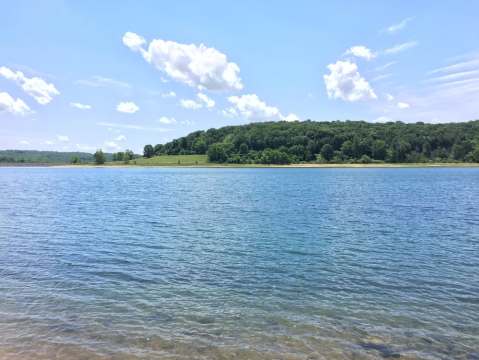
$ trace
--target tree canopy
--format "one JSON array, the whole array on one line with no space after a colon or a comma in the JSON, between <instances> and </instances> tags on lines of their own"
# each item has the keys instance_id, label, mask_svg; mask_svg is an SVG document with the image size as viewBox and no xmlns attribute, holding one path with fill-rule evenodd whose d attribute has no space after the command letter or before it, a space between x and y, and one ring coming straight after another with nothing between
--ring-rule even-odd
<instances>
[{"instance_id":1,"label":"tree canopy","mask_svg":"<svg viewBox=\"0 0 479 360\"><path fill-rule=\"evenodd\" d=\"M94 154L95 164L100 165L105 163L106 159L105 155L101 149L98 149Z\"/></svg>"},{"instance_id":2,"label":"tree canopy","mask_svg":"<svg viewBox=\"0 0 479 360\"><path fill-rule=\"evenodd\" d=\"M165 144L145 145L144 156L165 155L207 154L210 161L224 163L247 163L280 164L317 161L321 162L346 163L386 162L393 163L447 162L451 161L464 162L479 162L479 120L469 122L437 124L392 122L388 123L370 123L362 121L349 121L315 122L310 120L302 122L269 122L225 127L194 132Z\"/></svg>"}]
</instances>

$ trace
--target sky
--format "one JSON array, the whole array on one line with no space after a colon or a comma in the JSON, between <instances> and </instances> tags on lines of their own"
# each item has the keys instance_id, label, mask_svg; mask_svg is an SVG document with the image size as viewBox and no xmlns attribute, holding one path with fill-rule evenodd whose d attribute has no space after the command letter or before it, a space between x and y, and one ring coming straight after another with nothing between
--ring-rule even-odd
<instances>
[{"instance_id":1,"label":"sky","mask_svg":"<svg viewBox=\"0 0 479 360\"><path fill-rule=\"evenodd\" d=\"M479 1L301 1L91 1L44 1L0 0L0 123L0 149L27 149L92 152L99 148L111 152L129 149L141 154L144 145L162 143L198 130L263 121L305 121L364 120L370 122L391 121L441 123L473 120L479 117Z\"/></svg>"}]
</instances>

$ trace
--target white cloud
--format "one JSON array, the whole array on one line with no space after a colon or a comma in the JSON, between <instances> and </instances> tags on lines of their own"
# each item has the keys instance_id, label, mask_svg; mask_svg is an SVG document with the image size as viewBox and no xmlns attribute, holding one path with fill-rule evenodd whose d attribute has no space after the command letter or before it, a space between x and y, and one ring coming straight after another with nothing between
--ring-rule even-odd
<instances>
[{"instance_id":1,"label":"white cloud","mask_svg":"<svg viewBox=\"0 0 479 360\"><path fill-rule=\"evenodd\" d=\"M125 141L127 140L126 136L122 135L120 135L116 137L115 140L118 141Z\"/></svg>"},{"instance_id":2,"label":"white cloud","mask_svg":"<svg viewBox=\"0 0 479 360\"><path fill-rule=\"evenodd\" d=\"M165 93L162 94L160 95L164 98L171 98L176 97L176 93L173 91L172 91Z\"/></svg>"},{"instance_id":3,"label":"white cloud","mask_svg":"<svg viewBox=\"0 0 479 360\"><path fill-rule=\"evenodd\" d=\"M60 93L52 83L49 83L42 79L38 77L34 77L30 78L26 77L23 72L19 71L14 71L4 66L0 67L0 76L2 76L9 80L11 80L18 84L23 90L25 92L36 100L40 105L45 105L52 101L53 97L59 95Z\"/></svg>"},{"instance_id":4,"label":"white cloud","mask_svg":"<svg viewBox=\"0 0 479 360\"><path fill-rule=\"evenodd\" d=\"M139 107L133 102L127 101L129 102L120 102L117 106L117 111L119 112L131 114L136 113L139 109Z\"/></svg>"},{"instance_id":5,"label":"white cloud","mask_svg":"<svg viewBox=\"0 0 479 360\"><path fill-rule=\"evenodd\" d=\"M135 33L130 32L126 32L122 38L123 44L129 48L134 51L138 51L146 44L146 40L142 37L138 35Z\"/></svg>"},{"instance_id":6,"label":"white cloud","mask_svg":"<svg viewBox=\"0 0 479 360\"><path fill-rule=\"evenodd\" d=\"M48 145L52 145L55 143L53 141L47 140L43 142L45 143L43 144Z\"/></svg>"},{"instance_id":7,"label":"white cloud","mask_svg":"<svg viewBox=\"0 0 479 360\"><path fill-rule=\"evenodd\" d=\"M359 46L354 46L347 50L346 53L347 55L351 55L368 60L368 61L376 57L376 54L373 52L368 48L362 45L357 45Z\"/></svg>"},{"instance_id":8,"label":"white cloud","mask_svg":"<svg viewBox=\"0 0 479 360\"><path fill-rule=\"evenodd\" d=\"M281 119L281 120L289 122L299 121L299 117L296 115L292 113L289 114Z\"/></svg>"},{"instance_id":9,"label":"white cloud","mask_svg":"<svg viewBox=\"0 0 479 360\"><path fill-rule=\"evenodd\" d=\"M394 24L388 27L386 30L389 34L393 34L405 28L408 23L414 18L410 17L405 19L404 19L400 22L396 24Z\"/></svg>"},{"instance_id":10,"label":"white cloud","mask_svg":"<svg viewBox=\"0 0 479 360\"><path fill-rule=\"evenodd\" d=\"M406 109L410 108L410 104L403 102L398 102L397 105L398 108L401 109Z\"/></svg>"},{"instance_id":11,"label":"white cloud","mask_svg":"<svg viewBox=\"0 0 479 360\"><path fill-rule=\"evenodd\" d=\"M93 87L113 87L126 88L130 88L130 84L129 84L125 82L113 79L106 77L95 75L97 76L93 76L89 79L78 80L74 83L81 85Z\"/></svg>"},{"instance_id":12,"label":"white cloud","mask_svg":"<svg viewBox=\"0 0 479 360\"><path fill-rule=\"evenodd\" d=\"M429 74L440 73L438 72L445 73L449 73L453 72L466 70L473 69L477 68L479 65L479 58L475 58L473 59L453 64L433 70L429 72Z\"/></svg>"},{"instance_id":13,"label":"white cloud","mask_svg":"<svg viewBox=\"0 0 479 360\"><path fill-rule=\"evenodd\" d=\"M429 82L447 82L452 81L478 78L479 73L479 69L475 69L477 70L462 71L453 73L452 72L445 75L434 77L426 81Z\"/></svg>"},{"instance_id":14,"label":"white cloud","mask_svg":"<svg viewBox=\"0 0 479 360\"><path fill-rule=\"evenodd\" d=\"M388 102L389 100L389 102L394 100L394 96L390 94L386 94L386 98Z\"/></svg>"},{"instance_id":15,"label":"white cloud","mask_svg":"<svg viewBox=\"0 0 479 360\"><path fill-rule=\"evenodd\" d=\"M175 118L171 117L162 116L158 121L161 123L166 124L173 124L177 122L177 120Z\"/></svg>"},{"instance_id":16,"label":"white cloud","mask_svg":"<svg viewBox=\"0 0 479 360\"><path fill-rule=\"evenodd\" d=\"M15 99L9 94L5 92L0 92L0 112L5 111L10 113L14 115L26 115L32 112L31 110L25 102L19 98Z\"/></svg>"},{"instance_id":17,"label":"white cloud","mask_svg":"<svg viewBox=\"0 0 479 360\"><path fill-rule=\"evenodd\" d=\"M386 73L388 74L382 74L375 77L371 79L371 82L375 82L381 80L391 77L394 74L390 73Z\"/></svg>"},{"instance_id":18,"label":"white cloud","mask_svg":"<svg viewBox=\"0 0 479 360\"><path fill-rule=\"evenodd\" d=\"M88 145L80 144L76 144L76 148L81 151L85 151L87 152L96 150L96 147Z\"/></svg>"},{"instance_id":19,"label":"white cloud","mask_svg":"<svg viewBox=\"0 0 479 360\"><path fill-rule=\"evenodd\" d=\"M88 110L92 108L92 106L90 105L80 103L76 102L72 102L71 101L70 106L81 110Z\"/></svg>"},{"instance_id":20,"label":"white cloud","mask_svg":"<svg viewBox=\"0 0 479 360\"><path fill-rule=\"evenodd\" d=\"M125 124L106 122L97 122L96 125L104 127L120 129L139 130L152 131L165 132L170 131L170 129L154 127L147 127L135 124Z\"/></svg>"},{"instance_id":21,"label":"white cloud","mask_svg":"<svg viewBox=\"0 0 479 360\"><path fill-rule=\"evenodd\" d=\"M412 41L408 42L396 45L390 48L384 50L384 53L389 55L392 54L396 54L404 51L417 46L418 44L419 43L415 41Z\"/></svg>"},{"instance_id":22,"label":"white cloud","mask_svg":"<svg viewBox=\"0 0 479 360\"><path fill-rule=\"evenodd\" d=\"M328 65L328 69L330 70L330 74L324 75L324 79L328 95L329 98L340 99L353 102L360 100L374 99L378 98L368 82L361 76L355 63L348 61L337 61L336 63Z\"/></svg>"},{"instance_id":23,"label":"white cloud","mask_svg":"<svg viewBox=\"0 0 479 360\"><path fill-rule=\"evenodd\" d=\"M127 31L123 37L123 43L133 51L140 53L146 61L175 80L200 89L217 90L239 90L243 88L243 84L239 75L240 69L238 65L228 61L227 56L214 48L207 47L203 44L198 45L194 44L183 44L172 41L157 39L152 40L146 49L142 46L147 43L141 36Z\"/></svg>"},{"instance_id":24,"label":"white cloud","mask_svg":"<svg viewBox=\"0 0 479 360\"><path fill-rule=\"evenodd\" d=\"M391 118L386 116L381 116L377 118L373 121L375 122L382 123L392 122L395 121Z\"/></svg>"},{"instance_id":25,"label":"white cloud","mask_svg":"<svg viewBox=\"0 0 479 360\"><path fill-rule=\"evenodd\" d=\"M18 142L20 143L18 144L23 145L30 145L30 142L26 140L22 140Z\"/></svg>"},{"instance_id":26,"label":"white cloud","mask_svg":"<svg viewBox=\"0 0 479 360\"><path fill-rule=\"evenodd\" d=\"M69 142L69 140L70 140L68 136L64 135L57 135L57 137L58 141L63 142Z\"/></svg>"},{"instance_id":27,"label":"white cloud","mask_svg":"<svg viewBox=\"0 0 479 360\"><path fill-rule=\"evenodd\" d=\"M229 118L237 117L239 115L238 112L232 107L228 107L230 108L223 109L221 112L222 115Z\"/></svg>"},{"instance_id":28,"label":"white cloud","mask_svg":"<svg viewBox=\"0 0 479 360\"><path fill-rule=\"evenodd\" d=\"M398 62L396 61L393 61L389 62L383 65L377 67L373 70L380 72L381 71L383 71L392 66L396 64Z\"/></svg>"},{"instance_id":29,"label":"white cloud","mask_svg":"<svg viewBox=\"0 0 479 360\"><path fill-rule=\"evenodd\" d=\"M224 110L223 114L231 116L242 116L248 119L253 120L276 120L282 117L280 112L278 108L271 106L269 106L263 101L255 94L245 94L247 95L236 96L232 96L228 97L228 101L233 104L233 107Z\"/></svg>"},{"instance_id":30,"label":"white cloud","mask_svg":"<svg viewBox=\"0 0 479 360\"><path fill-rule=\"evenodd\" d=\"M204 102L206 107L209 108L211 108L215 106L215 101L206 95L202 93L198 93L197 96L200 100Z\"/></svg>"},{"instance_id":31,"label":"white cloud","mask_svg":"<svg viewBox=\"0 0 479 360\"><path fill-rule=\"evenodd\" d=\"M121 148L118 144L113 141L105 141L104 145L106 149L111 150L119 150Z\"/></svg>"},{"instance_id":32,"label":"white cloud","mask_svg":"<svg viewBox=\"0 0 479 360\"><path fill-rule=\"evenodd\" d=\"M183 108L190 109L194 110L202 108L203 106L202 104L191 99L181 99L180 102L180 104Z\"/></svg>"}]
</instances>

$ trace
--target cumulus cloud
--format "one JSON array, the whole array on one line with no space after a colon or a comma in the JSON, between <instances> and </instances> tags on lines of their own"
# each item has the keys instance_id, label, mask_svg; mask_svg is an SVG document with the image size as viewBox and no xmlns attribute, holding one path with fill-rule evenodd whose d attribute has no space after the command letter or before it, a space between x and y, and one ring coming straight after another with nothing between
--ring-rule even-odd
<instances>
[{"instance_id":1,"label":"cumulus cloud","mask_svg":"<svg viewBox=\"0 0 479 360\"><path fill-rule=\"evenodd\" d=\"M48 145L52 145L55 143L53 141L47 140L43 142L45 143L43 144Z\"/></svg>"},{"instance_id":2,"label":"cumulus cloud","mask_svg":"<svg viewBox=\"0 0 479 360\"><path fill-rule=\"evenodd\" d=\"M208 47L203 44L198 45L194 44L183 44L172 41L157 39L152 40L146 48L146 41L143 37L131 32L126 32L123 37L123 44L132 50L141 54L145 60L167 75L175 80L200 89L217 90L239 90L243 88L242 80L239 76L240 70L239 66L233 62L229 62L227 56L214 48Z\"/></svg>"},{"instance_id":3,"label":"cumulus cloud","mask_svg":"<svg viewBox=\"0 0 479 360\"><path fill-rule=\"evenodd\" d=\"M72 102L71 101L70 106L81 110L88 110L92 108L92 106L90 105L80 103L76 102Z\"/></svg>"},{"instance_id":4,"label":"cumulus cloud","mask_svg":"<svg viewBox=\"0 0 479 360\"><path fill-rule=\"evenodd\" d=\"M419 43L415 41L412 41L408 42L396 45L390 48L384 50L384 53L389 55L394 54L396 54L404 51L417 46L418 44Z\"/></svg>"},{"instance_id":5,"label":"cumulus cloud","mask_svg":"<svg viewBox=\"0 0 479 360\"><path fill-rule=\"evenodd\" d=\"M117 111L119 112L131 114L136 113L138 110L139 112L139 107L133 102L128 101L126 102L120 102L117 106Z\"/></svg>"},{"instance_id":6,"label":"cumulus cloud","mask_svg":"<svg viewBox=\"0 0 479 360\"><path fill-rule=\"evenodd\" d=\"M204 103L207 108L211 108L215 106L215 101L211 99L211 98L206 95L202 93L198 93L197 96L200 100L204 102Z\"/></svg>"},{"instance_id":7,"label":"cumulus cloud","mask_svg":"<svg viewBox=\"0 0 479 360\"><path fill-rule=\"evenodd\" d=\"M0 112L5 111L14 115L26 115L32 112L27 104L22 100L18 98L16 99L9 94L5 92L0 92Z\"/></svg>"},{"instance_id":8,"label":"cumulus cloud","mask_svg":"<svg viewBox=\"0 0 479 360\"><path fill-rule=\"evenodd\" d=\"M177 122L177 120L175 118L171 117L162 116L158 121L163 124L173 124Z\"/></svg>"},{"instance_id":9,"label":"cumulus cloud","mask_svg":"<svg viewBox=\"0 0 479 360\"><path fill-rule=\"evenodd\" d=\"M357 45L359 46L354 46L348 49L346 52L347 55L352 55L356 57L362 58L369 61L370 60L376 57L376 54L373 52L368 48L362 45Z\"/></svg>"},{"instance_id":10,"label":"cumulus cloud","mask_svg":"<svg viewBox=\"0 0 479 360\"><path fill-rule=\"evenodd\" d=\"M20 143L18 144L23 145L30 145L30 142L26 140L22 140L18 142Z\"/></svg>"},{"instance_id":11,"label":"cumulus cloud","mask_svg":"<svg viewBox=\"0 0 479 360\"><path fill-rule=\"evenodd\" d=\"M122 38L123 44L129 48L134 51L140 51L145 43L146 45L146 40L142 37L140 36L135 33L130 32L126 32Z\"/></svg>"},{"instance_id":12,"label":"cumulus cloud","mask_svg":"<svg viewBox=\"0 0 479 360\"><path fill-rule=\"evenodd\" d=\"M171 92L163 93L160 95L164 98L171 98L176 97L176 93L173 91L169 91Z\"/></svg>"},{"instance_id":13,"label":"cumulus cloud","mask_svg":"<svg viewBox=\"0 0 479 360\"><path fill-rule=\"evenodd\" d=\"M299 117L296 115L292 113L289 114L281 119L281 120L289 122L299 121Z\"/></svg>"},{"instance_id":14,"label":"cumulus cloud","mask_svg":"<svg viewBox=\"0 0 479 360\"><path fill-rule=\"evenodd\" d=\"M394 100L394 96L390 94L387 94L385 95L387 100L389 101L393 101Z\"/></svg>"},{"instance_id":15,"label":"cumulus cloud","mask_svg":"<svg viewBox=\"0 0 479 360\"><path fill-rule=\"evenodd\" d=\"M69 142L69 140L70 140L68 136L64 135L57 135L57 137L58 141L63 142Z\"/></svg>"},{"instance_id":16,"label":"cumulus cloud","mask_svg":"<svg viewBox=\"0 0 479 360\"><path fill-rule=\"evenodd\" d=\"M263 101L255 94L247 94L239 96L232 96L228 97L228 100L233 106L227 109L223 112L225 115L234 116L241 116L251 120L276 120L282 117L280 112L278 108L268 105Z\"/></svg>"},{"instance_id":17,"label":"cumulus cloud","mask_svg":"<svg viewBox=\"0 0 479 360\"><path fill-rule=\"evenodd\" d=\"M120 135L116 137L115 140L118 141L126 141L126 136L122 135Z\"/></svg>"},{"instance_id":18,"label":"cumulus cloud","mask_svg":"<svg viewBox=\"0 0 479 360\"><path fill-rule=\"evenodd\" d=\"M120 150L121 147L115 142L113 141L105 141L104 146L109 150Z\"/></svg>"},{"instance_id":19,"label":"cumulus cloud","mask_svg":"<svg viewBox=\"0 0 479 360\"><path fill-rule=\"evenodd\" d=\"M404 19L398 23L390 26L385 30L390 34L393 34L405 28L408 23L414 19L411 17L407 17L409 18Z\"/></svg>"},{"instance_id":20,"label":"cumulus cloud","mask_svg":"<svg viewBox=\"0 0 479 360\"><path fill-rule=\"evenodd\" d=\"M336 63L328 65L328 69L330 70L330 74L324 75L324 79L329 99L330 98L354 102L359 100L376 99L377 97L374 91L366 80L361 76L355 63L348 61L337 61Z\"/></svg>"},{"instance_id":21,"label":"cumulus cloud","mask_svg":"<svg viewBox=\"0 0 479 360\"><path fill-rule=\"evenodd\" d=\"M381 116L377 118L373 121L375 122L382 123L392 122L395 121L391 118L387 116Z\"/></svg>"},{"instance_id":22,"label":"cumulus cloud","mask_svg":"<svg viewBox=\"0 0 479 360\"><path fill-rule=\"evenodd\" d=\"M398 102L397 105L398 108L401 109L406 109L410 108L410 104L403 102Z\"/></svg>"},{"instance_id":23,"label":"cumulus cloud","mask_svg":"<svg viewBox=\"0 0 479 360\"><path fill-rule=\"evenodd\" d=\"M19 71L14 71L9 68L2 66L0 69L0 75L9 80L13 81L20 86L23 90L25 92L36 100L40 105L45 105L52 101L53 97L59 95L60 93L52 83L49 83L42 79L38 77L34 77L30 78L26 77L23 72Z\"/></svg>"},{"instance_id":24,"label":"cumulus cloud","mask_svg":"<svg viewBox=\"0 0 479 360\"><path fill-rule=\"evenodd\" d=\"M181 99L180 101L180 105L184 108L188 109L195 110L202 108L203 106L202 104L194 100L190 99Z\"/></svg>"}]
</instances>

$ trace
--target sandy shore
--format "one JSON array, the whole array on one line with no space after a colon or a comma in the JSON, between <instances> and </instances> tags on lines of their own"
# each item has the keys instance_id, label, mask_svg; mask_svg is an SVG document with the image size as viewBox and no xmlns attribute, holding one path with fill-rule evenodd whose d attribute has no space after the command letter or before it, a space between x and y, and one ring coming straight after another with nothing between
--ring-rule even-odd
<instances>
[{"instance_id":1,"label":"sandy shore","mask_svg":"<svg viewBox=\"0 0 479 360\"><path fill-rule=\"evenodd\" d=\"M127 164L123 165L119 164L92 165L94 164L70 165L51 165L47 167L60 168L146 168L144 167L151 168L427 168L450 167L466 168L467 167L479 167L479 163L412 163L390 164L324 164L302 163L300 164L278 165L250 164L222 164L200 165L131 165ZM44 165L40 165L40 167L44 167Z\"/></svg>"}]
</instances>

